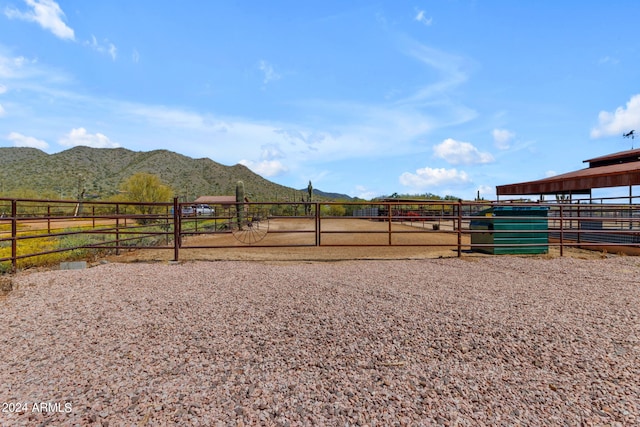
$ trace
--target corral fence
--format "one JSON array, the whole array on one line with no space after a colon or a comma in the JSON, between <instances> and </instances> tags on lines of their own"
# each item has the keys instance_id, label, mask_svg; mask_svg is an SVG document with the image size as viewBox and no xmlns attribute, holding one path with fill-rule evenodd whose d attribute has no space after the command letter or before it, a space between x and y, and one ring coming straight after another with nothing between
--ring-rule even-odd
<instances>
[{"instance_id":1,"label":"corral fence","mask_svg":"<svg viewBox=\"0 0 640 427\"><path fill-rule=\"evenodd\" d=\"M512 253L527 253L526 248L558 247L562 256L565 247L578 247L605 250L612 252L640 253L640 211L636 203L617 203L613 200L592 200L575 203L457 201L339 202L252 202L212 206L212 212L199 216L190 203L181 203L176 199L168 203L150 203L17 199L0 199L0 272L14 272L19 268L68 260L106 251L117 254L124 250L165 249L173 252L173 259L179 260L181 252L192 249L273 247L318 246L417 246L451 248L452 254L459 256L468 251L492 251L498 248L509 248Z\"/></svg>"}]
</instances>

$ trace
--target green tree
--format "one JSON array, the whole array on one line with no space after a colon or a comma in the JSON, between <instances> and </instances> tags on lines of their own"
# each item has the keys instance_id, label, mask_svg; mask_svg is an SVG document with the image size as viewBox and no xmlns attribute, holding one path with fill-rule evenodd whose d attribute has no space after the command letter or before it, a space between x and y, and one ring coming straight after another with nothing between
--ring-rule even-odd
<instances>
[{"instance_id":1,"label":"green tree","mask_svg":"<svg viewBox=\"0 0 640 427\"><path fill-rule=\"evenodd\" d=\"M321 211L324 215L333 216L345 216L346 212L345 206L343 205L336 204L332 204L330 205L322 205L321 210Z\"/></svg>"},{"instance_id":2,"label":"green tree","mask_svg":"<svg viewBox=\"0 0 640 427\"><path fill-rule=\"evenodd\" d=\"M121 189L122 193L119 195L118 200L134 202L147 203L170 202L173 196L173 192L171 188L163 183L159 177L155 175L147 173L136 173L123 182ZM132 209L136 212L144 215L157 214L163 212L164 208L151 205L135 205ZM149 222L148 220L142 219L141 223Z\"/></svg>"}]
</instances>

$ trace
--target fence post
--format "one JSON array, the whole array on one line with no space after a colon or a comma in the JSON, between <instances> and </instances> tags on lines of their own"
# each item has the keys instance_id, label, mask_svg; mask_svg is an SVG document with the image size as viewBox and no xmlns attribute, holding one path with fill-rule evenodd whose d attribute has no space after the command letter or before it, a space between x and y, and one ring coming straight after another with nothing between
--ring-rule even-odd
<instances>
[{"instance_id":1,"label":"fence post","mask_svg":"<svg viewBox=\"0 0 640 427\"><path fill-rule=\"evenodd\" d=\"M564 215L563 210L563 206L564 205L560 204L560 212L559 210L560 216L560 255L562 258L563 254L563 240L564 234L563 215Z\"/></svg>"},{"instance_id":2,"label":"fence post","mask_svg":"<svg viewBox=\"0 0 640 427\"><path fill-rule=\"evenodd\" d=\"M320 208L320 203L316 201L315 205L315 209L316 235L316 246L320 246L321 244L321 239L320 235L321 231Z\"/></svg>"},{"instance_id":3,"label":"fence post","mask_svg":"<svg viewBox=\"0 0 640 427\"><path fill-rule=\"evenodd\" d=\"M392 234L392 217L391 206L391 202L389 202L387 203L388 213L388 244L391 245L392 241L391 232Z\"/></svg>"},{"instance_id":4,"label":"fence post","mask_svg":"<svg viewBox=\"0 0 640 427\"><path fill-rule=\"evenodd\" d=\"M15 199L11 201L11 234L12 238L11 245L11 255L12 269L12 273L16 273L17 269L17 202Z\"/></svg>"},{"instance_id":5,"label":"fence post","mask_svg":"<svg viewBox=\"0 0 640 427\"><path fill-rule=\"evenodd\" d=\"M174 261L178 261L179 257L179 250L181 234L181 228L180 209L178 201L178 197L174 197L173 204L173 218L174 240Z\"/></svg>"},{"instance_id":6,"label":"fence post","mask_svg":"<svg viewBox=\"0 0 640 427\"><path fill-rule=\"evenodd\" d=\"M581 218L580 205L577 206L577 210L578 226L576 231L577 235L577 243L581 243L581 233L582 223Z\"/></svg>"},{"instance_id":7,"label":"fence post","mask_svg":"<svg viewBox=\"0 0 640 427\"><path fill-rule=\"evenodd\" d=\"M165 229L167 232L165 236L165 245L168 246L170 241L169 236L169 208L170 207L166 206L165 211L165 216L164 214L165 220Z\"/></svg>"},{"instance_id":8,"label":"fence post","mask_svg":"<svg viewBox=\"0 0 640 427\"><path fill-rule=\"evenodd\" d=\"M462 237L461 233L462 227L462 199L458 199L458 208L457 229L457 256L461 258L461 251Z\"/></svg>"},{"instance_id":9,"label":"fence post","mask_svg":"<svg viewBox=\"0 0 640 427\"><path fill-rule=\"evenodd\" d=\"M51 234L51 220L50 216L51 216L50 206L48 203L47 208L47 233L50 234Z\"/></svg>"},{"instance_id":10,"label":"fence post","mask_svg":"<svg viewBox=\"0 0 640 427\"><path fill-rule=\"evenodd\" d=\"M119 205L117 202L115 206L116 220L116 255L120 255L120 248L119 250L120 244L120 224L119 209ZM126 227L126 222L125 225Z\"/></svg>"}]
</instances>

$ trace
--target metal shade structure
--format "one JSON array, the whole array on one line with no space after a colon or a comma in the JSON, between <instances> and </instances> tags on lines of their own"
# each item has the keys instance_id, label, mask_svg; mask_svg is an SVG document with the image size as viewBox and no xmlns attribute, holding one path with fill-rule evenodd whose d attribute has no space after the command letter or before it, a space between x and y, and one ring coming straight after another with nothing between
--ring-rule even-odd
<instances>
[{"instance_id":1,"label":"metal shade structure","mask_svg":"<svg viewBox=\"0 0 640 427\"><path fill-rule=\"evenodd\" d=\"M496 186L497 195L535 195L558 194L591 194L591 190L595 188L622 187L640 185L640 149L620 152L583 161L590 164L588 168L539 180L505 185Z\"/></svg>"}]
</instances>

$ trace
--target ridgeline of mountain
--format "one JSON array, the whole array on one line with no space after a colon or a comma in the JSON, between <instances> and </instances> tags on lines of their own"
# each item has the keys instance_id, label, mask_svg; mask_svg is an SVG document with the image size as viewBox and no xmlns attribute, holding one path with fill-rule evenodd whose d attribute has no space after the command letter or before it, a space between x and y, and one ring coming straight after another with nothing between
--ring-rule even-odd
<instances>
[{"instance_id":1,"label":"ridgeline of mountain","mask_svg":"<svg viewBox=\"0 0 640 427\"><path fill-rule=\"evenodd\" d=\"M350 196L338 193L325 192L314 188L312 191L314 198L321 200L346 200L355 201L355 198L350 197ZM297 191L305 193L305 195L309 193L307 188L304 188Z\"/></svg>"},{"instance_id":2,"label":"ridgeline of mountain","mask_svg":"<svg viewBox=\"0 0 640 427\"><path fill-rule=\"evenodd\" d=\"M300 201L305 192L276 184L254 173L243 165L225 166L207 158L195 159L167 150L157 150L146 152L137 152L122 148L93 148L80 146L50 155L36 148L0 147L0 197L10 195L21 198L21 194L37 195L41 198L76 199L79 188L84 188L86 197L105 199L118 193L122 182L134 174L141 172L154 174L173 189L175 195L186 201L191 201L202 195L235 195L236 181L243 180L249 199L256 201ZM340 195L339 199L351 199L345 195ZM330 198L318 196L324 201Z\"/></svg>"}]
</instances>

